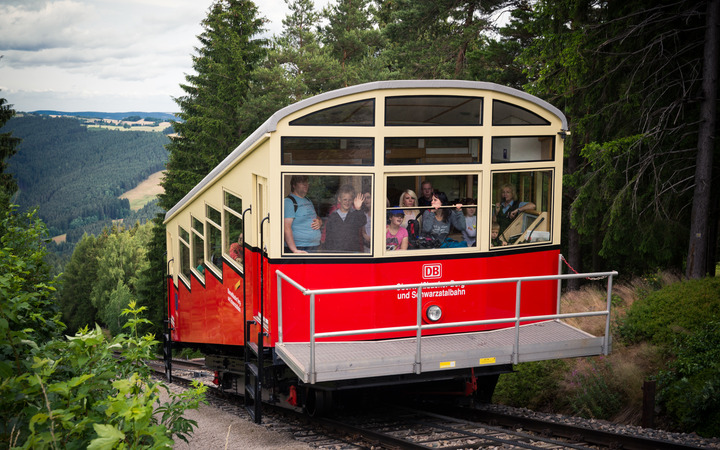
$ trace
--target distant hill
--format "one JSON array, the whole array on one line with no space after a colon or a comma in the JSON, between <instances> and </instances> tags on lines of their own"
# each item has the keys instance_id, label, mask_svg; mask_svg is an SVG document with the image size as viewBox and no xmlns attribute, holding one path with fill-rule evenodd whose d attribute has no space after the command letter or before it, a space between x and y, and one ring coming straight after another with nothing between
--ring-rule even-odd
<instances>
[{"instance_id":1,"label":"distant hill","mask_svg":"<svg viewBox=\"0 0 720 450\"><path fill-rule=\"evenodd\" d=\"M174 114L162 112L137 112L137 111L113 113L109 112L98 112L90 111L70 112L51 110L36 110L29 113L45 115L67 116L90 118L121 120L127 117L136 116L143 118L154 118L164 120L177 120Z\"/></svg>"},{"instance_id":2,"label":"distant hill","mask_svg":"<svg viewBox=\"0 0 720 450\"><path fill-rule=\"evenodd\" d=\"M71 242L80 237L85 230L101 230L103 226L110 225L112 220L137 218L138 211L132 211L128 199L118 198L125 192L135 187L153 173L164 170L168 155L164 147L169 141L168 136L160 132L122 131L103 129L90 129L82 125L81 119L77 118L25 114L9 120L0 132L12 131L14 136L22 139L16 154L8 160L8 172L13 173L19 186L19 191L14 200L22 209L39 206L39 216L47 225L53 235L68 233L68 238ZM145 211L151 218L159 209Z\"/></svg>"}]
</instances>

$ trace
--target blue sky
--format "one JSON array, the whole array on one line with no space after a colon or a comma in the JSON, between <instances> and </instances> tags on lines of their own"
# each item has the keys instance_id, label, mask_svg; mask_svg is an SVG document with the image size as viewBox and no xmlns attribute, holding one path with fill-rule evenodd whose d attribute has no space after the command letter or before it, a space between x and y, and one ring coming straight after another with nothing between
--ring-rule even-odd
<instances>
[{"instance_id":1,"label":"blue sky","mask_svg":"<svg viewBox=\"0 0 720 450\"><path fill-rule=\"evenodd\" d=\"M46 109L73 111L91 110L112 112L143 111L176 112L177 108L171 97L183 95L178 85L184 82L184 76L192 70L191 54L198 43L196 36L201 32L200 22L205 18L212 0L1 0L0 8L0 95L19 112ZM261 15L269 19L267 36L279 33L288 8L283 0L256 0ZM316 5L324 5L329 0L316 0Z\"/></svg>"}]
</instances>

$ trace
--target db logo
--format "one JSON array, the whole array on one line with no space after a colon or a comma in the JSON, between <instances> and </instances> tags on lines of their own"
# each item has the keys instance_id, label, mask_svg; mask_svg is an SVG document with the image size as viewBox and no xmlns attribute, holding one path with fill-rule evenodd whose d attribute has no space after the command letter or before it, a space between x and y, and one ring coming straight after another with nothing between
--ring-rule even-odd
<instances>
[{"instance_id":1,"label":"db logo","mask_svg":"<svg viewBox=\"0 0 720 450\"><path fill-rule=\"evenodd\" d=\"M422 275L423 279L434 279L442 277L442 265L438 263L436 264L427 264L423 265L423 273Z\"/></svg>"}]
</instances>

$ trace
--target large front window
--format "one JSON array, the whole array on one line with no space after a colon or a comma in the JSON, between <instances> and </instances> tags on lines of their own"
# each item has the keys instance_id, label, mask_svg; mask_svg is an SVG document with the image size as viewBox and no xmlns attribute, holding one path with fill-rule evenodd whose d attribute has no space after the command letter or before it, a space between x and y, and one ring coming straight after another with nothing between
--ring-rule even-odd
<instances>
[{"instance_id":1,"label":"large front window","mask_svg":"<svg viewBox=\"0 0 720 450\"><path fill-rule=\"evenodd\" d=\"M387 178L387 187L388 199L386 213L388 222L386 232L386 252L399 250L445 249L477 247L478 176L474 174L456 174L454 175L430 175L392 176Z\"/></svg>"},{"instance_id":2,"label":"large front window","mask_svg":"<svg viewBox=\"0 0 720 450\"><path fill-rule=\"evenodd\" d=\"M372 177L367 175L286 174L283 179L283 238L285 254L329 253L334 254L366 254L372 251L372 214L373 192Z\"/></svg>"},{"instance_id":3,"label":"large front window","mask_svg":"<svg viewBox=\"0 0 720 450\"><path fill-rule=\"evenodd\" d=\"M552 170L543 170L539 171L507 172L494 172L492 182L492 202L491 247L504 247L533 242L547 242L552 241L552 174Z\"/></svg>"}]
</instances>

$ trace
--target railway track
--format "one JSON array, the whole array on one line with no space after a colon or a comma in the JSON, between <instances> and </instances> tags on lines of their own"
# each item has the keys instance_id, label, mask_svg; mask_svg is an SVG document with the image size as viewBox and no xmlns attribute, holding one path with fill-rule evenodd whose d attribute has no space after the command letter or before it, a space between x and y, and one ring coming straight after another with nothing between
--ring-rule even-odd
<instances>
[{"instance_id":1,"label":"railway track","mask_svg":"<svg viewBox=\"0 0 720 450\"><path fill-rule=\"evenodd\" d=\"M528 449L596 449L601 448L624 449L700 449L709 447L676 440L667 440L600 430L584 426L535 419L474 408L462 408L431 404L426 404L419 407L408 407L384 404L358 412L336 414L333 418L312 417L264 404L263 425L270 429L292 434L295 439L317 448L348 449L422 449L433 448L462 449L479 448ZM251 420L244 409L242 396L211 388L208 392L209 401L213 406L235 413L245 420ZM186 386L203 370L204 365L197 361L178 360L173 381ZM164 365L160 362L151 365L160 375L164 374Z\"/></svg>"}]
</instances>

